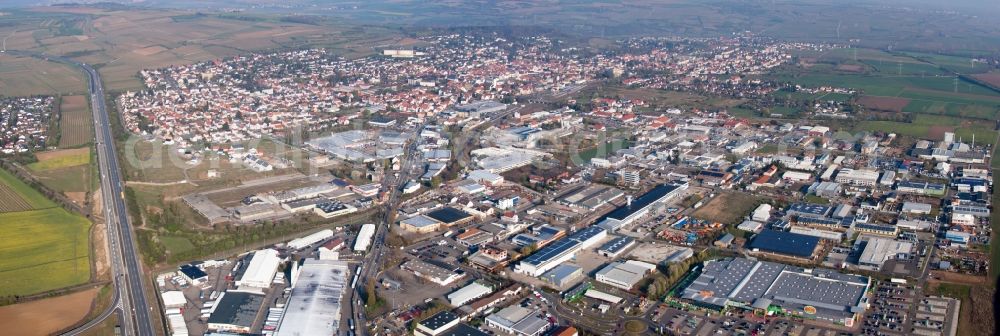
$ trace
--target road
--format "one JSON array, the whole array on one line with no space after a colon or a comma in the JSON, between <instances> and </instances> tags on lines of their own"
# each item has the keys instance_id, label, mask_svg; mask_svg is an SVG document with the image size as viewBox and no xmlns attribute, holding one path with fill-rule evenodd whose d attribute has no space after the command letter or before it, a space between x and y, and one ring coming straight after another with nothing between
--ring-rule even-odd
<instances>
[{"instance_id":1,"label":"road","mask_svg":"<svg viewBox=\"0 0 1000 336\"><path fill-rule=\"evenodd\" d=\"M81 67L88 76L92 110L94 115L97 154L101 179L102 200L107 228L107 238L115 290L113 302L110 308L91 321L65 334L77 335L98 324L114 312L118 312L122 325L122 335L154 336L158 328L154 327L150 313L151 309L144 290L145 278L142 268L124 198L122 178L105 102L105 94L99 73L91 66L66 59L57 59Z\"/></svg>"}]
</instances>

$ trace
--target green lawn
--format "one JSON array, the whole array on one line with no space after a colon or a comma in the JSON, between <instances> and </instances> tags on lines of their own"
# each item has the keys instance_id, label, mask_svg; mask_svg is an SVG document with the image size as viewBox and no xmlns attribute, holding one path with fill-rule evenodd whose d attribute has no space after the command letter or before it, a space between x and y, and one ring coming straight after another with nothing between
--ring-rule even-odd
<instances>
[{"instance_id":1,"label":"green lawn","mask_svg":"<svg viewBox=\"0 0 1000 336\"><path fill-rule=\"evenodd\" d=\"M91 223L83 217L73 214L61 208L54 207L46 209L0 214L0 259L0 295L27 295L84 283L90 280L89 237L89 230Z\"/></svg>"},{"instance_id":2,"label":"green lawn","mask_svg":"<svg viewBox=\"0 0 1000 336\"><path fill-rule=\"evenodd\" d=\"M170 253L178 253L185 252L189 250L194 249L194 246L190 240L186 238L177 236L159 236L159 240Z\"/></svg>"},{"instance_id":3,"label":"green lawn","mask_svg":"<svg viewBox=\"0 0 1000 336\"><path fill-rule=\"evenodd\" d=\"M589 163L591 159L597 157L604 158L611 154L616 150L629 148L630 146L627 140L621 139L615 139L604 144L603 146L599 145L579 152L578 156L580 160L580 164L584 164Z\"/></svg>"}]
</instances>

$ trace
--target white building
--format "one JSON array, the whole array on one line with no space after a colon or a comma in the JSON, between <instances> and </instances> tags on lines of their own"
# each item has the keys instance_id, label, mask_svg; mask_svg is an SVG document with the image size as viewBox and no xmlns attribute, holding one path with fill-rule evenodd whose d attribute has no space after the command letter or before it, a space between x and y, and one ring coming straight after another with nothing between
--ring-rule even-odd
<instances>
[{"instance_id":1,"label":"white building","mask_svg":"<svg viewBox=\"0 0 1000 336\"><path fill-rule=\"evenodd\" d=\"M354 251L366 251L369 247L372 241L376 229L375 224L364 224L359 231L353 247Z\"/></svg>"},{"instance_id":2,"label":"white building","mask_svg":"<svg viewBox=\"0 0 1000 336\"><path fill-rule=\"evenodd\" d=\"M246 289L265 289L270 287L282 259L278 255L278 251L271 249L266 249L255 252L246 270L241 278L235 283L241 290Z\"/></svg>"},{"instance_id":3,"label":"white building","mask_svg":"<svg viewBox=\"0 0 1000 336\"><path fill-rule=\"evenodd\" d=\"M339 327L341 320L342 299L346 291L349 271L348 264L342 261L324 260L310 260L305 261L299 272L290 294L284 314L275 334L277 336L326 335L335 335Z\"/></svg>"},{"instance_id":4,"label":"white building","mask_svg":"<svg viewBox=\"0 0 1000 336\"><path fill-rule=\"evenodd\" d=\"M875 186L878 181L879 176L879 172L874 170L861 169L857 170L848 168L843 168L838 173L835 180L836 182L841 183L850 184L856 186Z\"/></svg>"},{"instance_id":5,"label":"white building","mask_svg":"<svg viewBox=\"0 0 1000 336\"><path fill-rule=\"evenodd\" d=\"M492 293L492 289L477 282L472 282L472 283L453 292L447 295L450 305L454 307L459 307L479 298L486 296Z\"/></svg>"},{"instance_id":6,"label":"white building","mask_svg":"<svg viewBox=\"0 0 1000 336\"><path fill-rule=\"evenodd\" d=\"M488 326L493 328L498 329L507 334L523 336L537 336L541 335L548 329L550 325L548 321L542 318L538 317L540 314L538 309L534 309L513 305L487 316L485 320Z\"/></svg>"},{"instance_id":7,"label":"white building","mask_svg":"<svg viewBox=\"0 0 1000 336\"><path fill-rule=\"evenodd\" d=\"M766 222L769 220L772 209L772 205L764 203L757 207L753 212L751 217L753 221L760 222Z\"/></svg>"},{"instance_id":8,"label":"white building","mask_svg":"<svg viewBox=\"0 0 1000 336\"><path fill-rule=\"evenodd\" d=\"M304 237L298 238L291 241L286 245L291 249L300 250L309 246L315 244L332 237L333 235L333 231L329 229L325 229L327 230L322 230Z\"/></svg>"},{"instance_id":9,"label":"white building","mask_svg":"<svg viewBox=\"0 0 1000 336\"><path fill-rule=\"evenodd\" d=\"M597 272L595 276L597 281L603 283L625 290L630 290L647 275L651 271L657 267L652 264L631 260L626 262L614 262L606 266Z\"/></svg>"}]
</instances>

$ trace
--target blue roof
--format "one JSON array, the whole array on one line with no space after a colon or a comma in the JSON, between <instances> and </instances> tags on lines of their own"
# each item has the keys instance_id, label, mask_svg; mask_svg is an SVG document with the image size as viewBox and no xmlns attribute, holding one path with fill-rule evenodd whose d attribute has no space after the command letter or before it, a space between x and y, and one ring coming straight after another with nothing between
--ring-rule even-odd
<instances>
[{"instance_id":1,"label":"blue roof","mask_svg":"<svg viewBox=\"0 0 1000 336\"><path fill-rule=\"evenodd\" d=\"M782 231L769 230L765 230L755 236L748 244L747 248L787 255L810 258L819 242L819 238L812 236Z\"/></svg>"},{"instance_id":2,"label":"blue roof","mask_svg":"<svg viewBox=\"0 0 1000 336\"><path fill-rule=\"evenodd\" d=\"M635 213L640 211L649 205L657 201L678 188L678 185L668 184L661 184L643 195L633 200L630 205L624 205L609 213L597 221L600 222L608 218L619 220L622 220Z\"/></svg>"}]
</instances>

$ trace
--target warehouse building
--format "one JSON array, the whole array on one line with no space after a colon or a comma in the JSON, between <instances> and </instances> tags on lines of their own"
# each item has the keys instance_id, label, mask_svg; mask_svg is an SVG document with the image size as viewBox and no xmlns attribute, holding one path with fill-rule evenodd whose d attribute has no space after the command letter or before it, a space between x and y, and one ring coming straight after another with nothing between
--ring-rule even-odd
<instances>
[{"instance_id":1,"label":"warehouse building","mask_svg":"<svg viewBox=\"0 0 1000 336\"><path fill-rule=\"evenodd\" d=\"M325 202L317 204L313 210L314 213L319 216L327 219L352 213L359 211L356 207L336 201L332 201L330 202Z\"/></svg>"},{"instance_id":2,"label":"warehouse building","mask_svg":"<svg viewBox=\"0 0 1000 336\"><path fill-rule=\"evenodd\" d=\"M405 230L418 233L429 233L437 230L441 227L442 223L439 221L424 215L417 215L400 221L400 227Z\"/></svg>"},{"instance_id":3,"label":"warehouse building","mask_svg":"<svg viewBox=\"0 0 1000 336\"><path fill-rule=\"evenodd\" d=\"M442 208L431 211L426 214L426 216L439 222L446 226L454 226L463 225L471 222L474 218L472 215L462 210L451 207L442 207Z\"/></svg>"},{"instance_id":4,"label":"warehouse building","mask_svg":"<svg viewBox=\"0 0 1000 336\"><path fill-rule=\"evenodd\" d=\"M611 258L616 258L635 245L635 239L627 236L623 236L612 239L603 245L598 249L598 253L603 256Z\"/></svg>"},{"instance_id":5,"label":"warehouse building","mask_svg":"<svg viewBox=\"0 0 1000 336\"><path fill-rule=\"evenodd\" d=\"M777 263L760 261L744 258L726 258L705 262L697 277L684 288L680 295L694 304L711 309L721 309L731 307L762 312L769 314L778 312L840 324L852 327L868 307L866 293L871 285L871 279L864 276L846 274L824 269L808 269Z\"/></svg>"},{"instance_id":6,"label":"warehouse building","mask_svg":"<svg viewBox=\"0 0 1000 336\"><path fill-rule=\"evenodd\" d=\"M287 244L287 248L295 250L300 250L330 238L333 236L333 231L329 229L325 229L327 230L322 230L304 237L298 238L291 241Z\"/></svg>"},{"instance_id":7,"label":"warehouse building","mask_svg":"<svg viewBox=\"0 0 1000 336\"><path fill-rule=\"evenodd\" d=\"M258 293L245 292L239 291L226 291L221 294L212 312L207 321L207 326L210 331L219 332L249 333L264 302L264 296Z\"/></svg>"},{"instance_id":8,"label":"warehouse building","mask_svg":"<svg viewBox=\"0 0 1000 336\"><path fill-rule=\"evenodd\" d=\"M450 329L458 325L460 321L459 317L450 311L442 311L418 323L413 333L418 336L434 336L443 335Z\"/></svg>"},{"instance_id":9,"label":"warehouse building","mask_svg":"<svg viewBox=\"0 0 1000 336\"><path fill-rule=\"evenodd\" d=\"M342 300L347 284L349 269L346 262L329 260L316 260L310 259L305 261L299 269L289 297L283 317L275 335L280 336L321 335L335 335L340 325Z\"/></svg>"},{"instance_id":10,"label":"warehouse building","mask_svg":"<svg viewBox=\"0 0 1000 336\"><path fill-rule=\"evenodd\" d=\"M573 265L561 264L542 275L542 279L551 284L557 288L565 288L576 283L579 280L583 278L583 269Z\"/></svg>"},{"instance_id":11,"label":"warehouse building","mask_svg":"<svg viewBox=\"0 0 1000 336\"><path fill-rule=\"evenodd\" d=\"M402 268L410 271L418 276L442 286L447 286L460 278L464 277L465 273L459 273L452 269L447 269L437 265L415 259L412 259L399 266Z\"/></svg>"},{"instance_id":12,"label":"warehouse building","mask_svg":"<svg viewBox=\"0 0 1000 336\"><path fill-rule=\"evenodd\" d=\"M594 245L603 240L607 235L607 230L597 226L591 226L578 231L565 238L553 242L518 263L515 267L515 272L526 274L536 277L573 258L577 252L583 249Z\"/></svg>"},{"instance_id":13,"label":"warehouse building","mask_svg":"<svg viewBox=\"0 0 1000 336\"><path fill-rule=\"evenodd\" d=\"M278 255L277 251L273 249L266 249L255 252L242 276L236 281L236 285L242 290L251 291L261 291L264 289L269 288L276 274L278 267L282 260Z\"/></svg>"},{"instance_id":14,"label":"warehouse building","mask_svg":"<svg viewBox=\"0 0 1000 336\"><path fill-rule=\"evenodd\" d=\"M473 282L468 285L457 290L451 293L446 296L451 306L455 307L459 307L474 300L488 295L492 293L492 288L479 283L480 282Z\"/></svg>"},{"instance_id":15,"label":"warehouse building","mask_svg":"<svg viewBox=\"0 0 1000 336\"><path fill-rule=\"evenodd\" d=\"M631 260L624 262L612 262L594 274L597 281L603 283L625 290L630 290L648 274L652 271L656 269L656 266L648 263Z\"/></svg>"},{"instance_id":16,"label":"warehouse building","mask_svg":"<svg viewBox=\"0 0 1000 336\"><path fill-rule=\"evenodd\" d=\"M608 204L612 201L625 195L623 191L614 187L597 184L590 184L575 187L571 190L565 193L556 200L560 203L569 206L582 208L590 210L595 210L604 205Z\"/></svg>"},{"instance_id":17,"label":"warehouse building","mask_svg":"<svg viewBox=\"0 0 1000 336\"><path fill-rule=\"evenodd\" d=\"M513 305L505 308L488 316L485 320L488 326L499 330L505 333L522 336L540 336L549 328L550 324L548 321L540 317L540 310Z\"/></svg>"},{"instance_id":18,"label":"warehouse building","mask_svg":"<svg viewBox=\"0 0 1000 336\"><path fill-rule=\"evenodd\" d=\"M674 198L688 188L688 183L682 184L661 184L639 197L633 200L629 198L626 204L609 213L598 220L598 225L610 231L615 231L622 227L630 225L637 219L647 214L654 205L664 203Z\"/></svg>"},{"instance_id":19,"label":"warehouse building","mask_svg":"<svg viewBox=\"0 0 1000 336\"><path fill-rule=\"evenodd\" d=\"M747 249L755 253L763 253L802 259L811 259L819 247L819 238L812 236L788 232L767 229L754 236L747 244Z\"/></svg>"},{"instance_id":20,"label":"warehouse building","mask_svg":"<svg viewBox=\"0 0 1000 336\"><path fill-rule=\"evenodd\" d=\"M359 231L353 248L354 251L366 251L370 246L376 229L375 224L364 224Z\"/></svg>"},{"instance_id":21,"label":"warehouse building","mask_svg":"<svg viewBox=\"0 0 1000 336\"><path fill-rule=\"evenodd\" d=\"M892 239L877 237L868 237L866 241L860 242L863 239L859 239L859 244L864 244L861 256L859 258L858 265L864 268L877 271L881 269L885 262L891 259L904 259L910 256L914 246L912 242L899 241Z\"/></svg>"}]
</instances>

